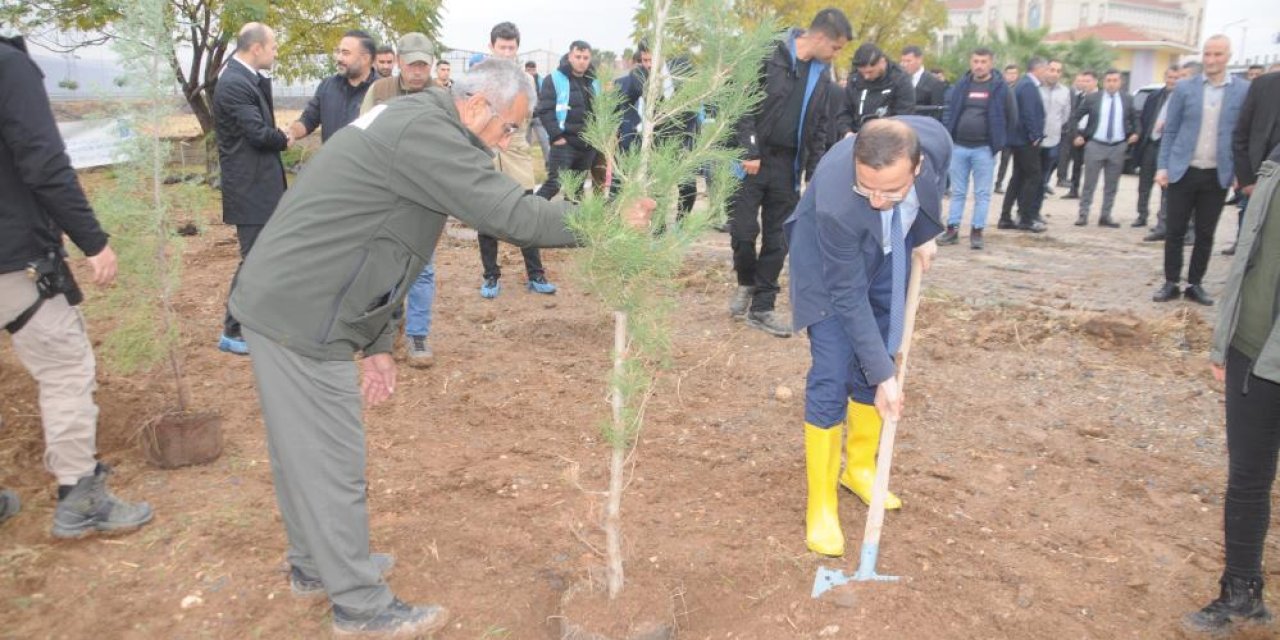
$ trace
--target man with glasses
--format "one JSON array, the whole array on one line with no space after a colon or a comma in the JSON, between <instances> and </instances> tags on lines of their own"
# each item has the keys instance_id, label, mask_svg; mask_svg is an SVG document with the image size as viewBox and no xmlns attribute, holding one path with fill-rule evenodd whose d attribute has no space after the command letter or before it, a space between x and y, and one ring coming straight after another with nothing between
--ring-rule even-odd
<instances>
[{"instance_id":1,"label":"man with glasses","mask_svg":"<svg viewBox=\"0 0 1280 640\"><path fill-rule=\"evenodd\" d=\"M895 378L895 356L902 347L911 251L919 254L926 270L938 248L934 239L943 229L940 216L952 148L951 139L941 122L919 115L869 121L855 136L840 142L824 155L800 203L785 224L791 255L791 296L795 329L808 329L812 362L806 382L804 430L808 492L806 535L809 550L828 556L841 556L845 547L837 509L837 486L842 485L869 503L882 420L899 418L904 400ZM841 426L848 422L846 469L841 475ZM890 493L885 508L900 509L901 501Z\"/></svg>"},{"instance_id":2,"label":"man with glasses","mask_svg":"<svg viewBox=\"0 0 1280 640\"><path fill-rule=\"evenodd\" d=\"M449 90L435 87L379 105L336 134L312 160L282 200L244 264L229 304L248 342L259 393L277 499L288 540L291 589L297 595L329 596L336 635L364 633L415 637L442 628L448 616L441 606L409 606L395 597L381 574L391 565L389 556L370 554L365 472L364 406L387 401L396 386L396 364L391 354L397 316L412 282L431 259L448 215L456 216L474 228L520 245L571 246L577 241L564 222L573 207L526 194L523 186L494 169L490 148L504 148L528 115L531 96L527 76L516 62L493 59L476 65ZM624 214L629 225L644 229L656 203L644 200Z\"/></svg>"}]
</instances>

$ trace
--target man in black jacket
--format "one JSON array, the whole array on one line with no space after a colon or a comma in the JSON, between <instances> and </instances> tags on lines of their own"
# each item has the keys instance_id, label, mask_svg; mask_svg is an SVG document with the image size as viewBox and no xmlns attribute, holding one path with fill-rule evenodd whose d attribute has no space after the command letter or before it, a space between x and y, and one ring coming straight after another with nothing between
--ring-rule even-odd
<instances>
[{"instance_id":1,"label":"man in black jacket","mask_svg":"<svg viewBox=\"0 0 1280 640\"><path fill-rule=\"evenodd\" d=\"M549 201L560 191L559 172L564 171L588 172L592 169L596 153L582 137L595 95L601 89L591 65L592 47L584 41L573 41L569 52L559 68L555 69L544 78L534 115L543 125L551 142L551 155L546 159L547 177L536 193Z\"/></svg>"},{"instance_id":2,"label":"man in black jacket","mask_svg":"<svg viewBox=\"0 0 1280 640\"><path fill-rule=\"evenodd\" d=\"M1070 119L1080 130L1074 141L1075 146L1084 148L1085 177L1080 199L1076 225L1085 227L1100 173L1104 173L1104 193L1098 226L1113 228L1120 227L1111 217L1128 146L1138 142L1138 123L1131 96L1123 90L1120 72L1111 68L1104 75L1104 90L1090 95L1083 100ZM1087 117L1087 123L1081 123Z\"/></svg>"},{"instance_id":3,"label":"man in black jacket","mask_svg":"<svg viewBox=\"0 0 1280 640\"><path fill-rule=\"evenodd\" d=\"M1164 76L1164 86L1146 99L1141 110L1139 126L1139 138L1135 152L1135 156L1138 160L1139 179L1138 184L1137 218L1131 226L1136 227L1147 226L1150 210L1150 200L1156 169L1156 162L1163 130L1163 122L1167 109L1168 98L1180 76L1178 65L1173 65L1166 70ZM1157 224L1150 235L1158 235L1161 241L1165 233L1167 206L1165 199L1165 191L1162 187L1160 194L1160 202L1157 215Z\"/></svg>"},{"instance_id":4,"label":"man in black jacket","mask_svg":"<svg viewBox=\"0 0 1280 640\"><path fill-rule=\"evenodd\" d=\"M112 495L105 486L109 468L95 460L98 407L94 401L95 361L82 314L75 306L82 298L66 265L62 237L65 233L87 257L95 285L108 286L116 277L117 259L81 188L56 125L38 67L27 55L22 40L0 38L0 195L0 323L12 336L13 350L39 385L39 403L46 443L44 464L59 484L52 534L60 538L77 538L96 531L119 532L139 527L152 520L152 509L146 502L128 503ZM0 491L0 521L17 512L17 495Z\"/></svg>"},{"instance_id":5,"label":"man in black jacket","mask_svg":"<svg viewBox=\"0 0 1280 640\"><path fill-rule=\"evenodd\" d=\"M260 73L271 68L275 61L277 48L274 31L259 23L249 23L242 28L237 38L236 51L221 73L214 92L213 107L220 162L223 218L224 224L235 224L242 264L284 192L287 182L279 153L291 145L291 139L275 125L271 80ZM228 310L225 315L223 332L218 344L220 350L241 355L249 354L239 324ZM231 289L237 280L233 275Z\"/></svg>"},{"instance_id":6,"label":"man in black jacket","mask_svg":"<svg viewBox=\"0 0 1280 640\"><path fill-rule=\"evenodd\" d=\"M1232 146L1235 171L1240 198L1237 237L1244 220L1244 214L1262 163L1280 142L1280 73L1272 73L1258 76L1252 81L1233 133ZM1224 254L1233 256L1236 248L1234 243Z\"/></svg>"},{"instance_id":7,"label":"man in black jacket","mask_svg":"<svg viewBox=\"0 0 1280 640\"><path fill-rule=\"evenodd\" d=\"M778 337L789 337L792 331L790 319L779 316L774 307L780 288L777 281L786 258L786 242L782 225L797 204L800 176L813 170L828 144L828 99L832 92L829 63L853 35L848 18L839 9L825 9L817 13L808 30L792 29L777 44L761 70L764 98L755 112L740 119L736 127L737 144L744 149L742 184L732 203L731 242L738 286L730 303L731 318L745 318L748 325ZM756 244L758 237L762 238L758 254Z\"/></svg>"},{"instance_id":8,"label":"man in black jacket","mask_svg":"<svg viewBox=\"0 0 1280 640\"><path fill-rule=\"evenodd\" d=\"M896 64L889 61L881 50L872 43L864 43L856 51L851 62L857 73L852 73L845 90L845 105L838 117L836 125L841 137L857 132L863 123L870 119L914 114L916 101L912 77Z\"/></svg>"},{"instance_id":9,"label":"man in black jacket","mask_svg":"<svg viewBox=\"0 0 1280 640\"><path fill-rule=\"evenodd\" d=\"M923 62L923 50L914 44L903 48L900 59L900 65L902 69L911 79L915 96L915 114L933 117L941 121L945 98L946 84L925 69Z\"/></svg>"},{"instance_id":10,"label":"man in black jacket","mask_svg":"<svg viewBox=\"0 0 1280 640\"><path fill-rule=\"evenodd\" d=\"M320 126L322 142L326 141L340 129L358 117L360 107L369 88L378 77L373 65L376 46L371 36L363 30L349 30L340 40L335 53L335 61L338 73L323 80L298 120L291 124L288 132L290 137L296 140L305 137Z\"/></svg>"}]
</instances>

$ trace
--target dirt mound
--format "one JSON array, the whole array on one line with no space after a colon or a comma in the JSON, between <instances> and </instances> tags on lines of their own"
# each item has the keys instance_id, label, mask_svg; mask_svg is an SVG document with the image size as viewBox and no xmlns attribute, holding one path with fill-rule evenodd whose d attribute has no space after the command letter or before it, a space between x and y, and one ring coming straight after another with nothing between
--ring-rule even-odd
<instances>
[{"instance_id":1,"label":"dirt mound","mask_svg":"<svg viewBox=\"0 0 1280 640\"><path fill-rule=\"evenodd\" d=\"M1130 312L1056 310L1038 305L1009 305L974 307L947 300L926 299L922 302L918 324L921 335L937 339L950 346L968 345L990 350L1014 346L1025 350L1041 344L1058 335L1071 334L1083 336L1098 347L1115 351L1140 350L1153 348L1195 353L1207 352L1211 341L1213 328L1200 314L1189 308L1180 308L1154 320L1142 318Z\"/></svg>"}]
</instances>

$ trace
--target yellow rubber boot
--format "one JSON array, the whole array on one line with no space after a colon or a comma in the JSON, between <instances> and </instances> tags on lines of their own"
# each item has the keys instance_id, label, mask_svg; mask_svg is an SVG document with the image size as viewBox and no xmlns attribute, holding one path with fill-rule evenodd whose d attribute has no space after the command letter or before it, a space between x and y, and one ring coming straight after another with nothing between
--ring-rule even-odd
<instances>
[{"instance_id":1,"label":"yellow rubber boot","mask_svg":"<svg viewBox=\"0 0 1280 640\"><path fill-rule=\"evenodd\" d=\"M805 423L805 443L808 496L806 520L806 539L809 550L828 556L838 557L844 554L844 537L840 526L838 510L837 481L839 475L841 434L838 425L827 430Z\"/></svg>"},{"instance_id":2,"label":"yellow rubber boot","mask_svg":"<svg viewBox=\"0 0 1280 640\"><path fill-rule=\"evenodd\" d=\"M840 478L840 485L851 491L866 504L870 503L876 468L876 458L881 433L882 421L875 407L851 401L848 406L848 435L846 449L846 467ZM896 510L902 508L901 500L891 492L886 497L885 506L886 510Z\"/></svg>"}]
</instances>

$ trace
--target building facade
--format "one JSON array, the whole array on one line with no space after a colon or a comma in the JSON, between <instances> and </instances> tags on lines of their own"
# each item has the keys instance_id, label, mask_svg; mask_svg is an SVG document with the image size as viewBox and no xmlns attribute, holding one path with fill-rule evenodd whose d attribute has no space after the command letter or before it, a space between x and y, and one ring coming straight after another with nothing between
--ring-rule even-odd
<instances>
[{"instance_id":1,"label":"building facade","mask_svg":"<svg viewBox=\"0 0 1280 640\"><path fill-rule=\"evenodd\" d=\"M982 34L994 39L1000 37L1006 24L1028 29L1048 28L1048 41L1068 42L1092 36L1117 50L1116 67L1127 74L1130 86L1135 88L1161 80L1163 69L1184 55L1196 52L1201 37L1205 0L1168 1L1164 0L946 0L949 16L947 28L940 34L940 44L944 49L956 42L966 27L972 25Z\"/></svg>"}]
</instances>

